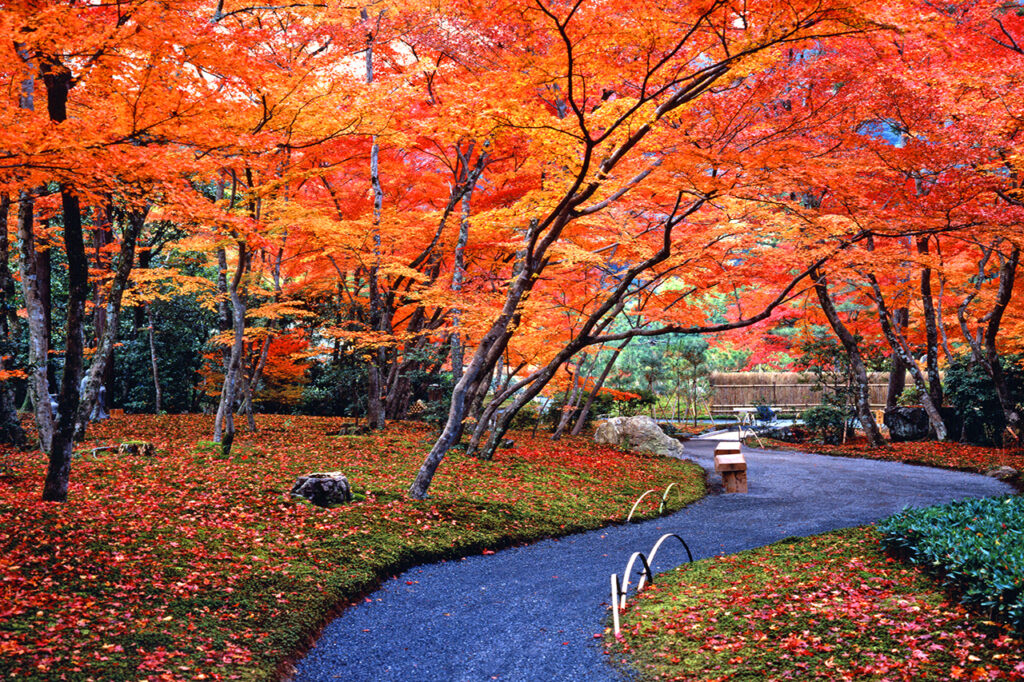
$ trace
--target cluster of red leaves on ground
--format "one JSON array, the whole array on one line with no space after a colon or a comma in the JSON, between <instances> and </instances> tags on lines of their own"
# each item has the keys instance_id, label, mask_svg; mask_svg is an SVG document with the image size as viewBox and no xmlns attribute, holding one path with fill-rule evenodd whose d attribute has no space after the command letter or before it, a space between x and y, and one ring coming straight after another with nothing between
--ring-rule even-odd
<instances>
[{"instance_id":1,"label":"cluster of red leaves on ground","mask_svg":"<svg viewBox=\"0 0 1024 682\"><path fill-rule=\"evenodd\" d=\"M890 443L876 448L869 448L863 437L856 437L840 445L830 445L814 442L792 443L766 439L765 444L769 447L848 457L868 458L979 472L984 472L1003 465L1019 469L1024 465L1024 450L1015 448L1001 448L978 446L952 442L927 441Z\"/></svg>"},{"instance_id":2,"label":"cluster of red leaves on ground","mask_svg":"<svg viewBox=\"0 0 1024 682\"><path fill-rule=\"evenodd\" d=\"M876 531L860 528L780 543L737 555L721 557L683 567L663 576L631 605L624 618L622 640L609 639L609 648L621 662L636 664L649 678L688 680L760 679L899 680L1024 680L1024 643L994 624L981 624L962 607L948 601L937 586L918 571L880 553Z\"/></svg>"},{"instance_id":3,"label":"cluster of red leaves on ground","mask_svg":"<svg viewBox=\"0 0 1024 682\"><path fill-rule=\"evenodd\" d=\"M279 666L307 640L331 609L371 588L380 579L416 562L456 556L623 519L637 495L649 488L688 483L689 500L702 492L702 473L667 458L643 458L576 440L554 444L545 438L516 434L516 447L500 450L494 463L453 456L440 469L429 501L412 501L403 496L429 444L430 431L421 426L396 424L380 435L335 437L341 421L329 418L261 416L259 434L239 433L230 459L202 442L211 431L212 418L197 416L130 416L93 426L86 448L133 438L154 442L156 457L122 456L113 451L75 457L69 501L62 505L39 501L45 462L41 453L0 452L0 556L0 677L19 679L273 679ZM286 495L298 474L342 470L357 489L367 492L367 500L325 510L291 501Z\"/></svg>"}]
</instances>

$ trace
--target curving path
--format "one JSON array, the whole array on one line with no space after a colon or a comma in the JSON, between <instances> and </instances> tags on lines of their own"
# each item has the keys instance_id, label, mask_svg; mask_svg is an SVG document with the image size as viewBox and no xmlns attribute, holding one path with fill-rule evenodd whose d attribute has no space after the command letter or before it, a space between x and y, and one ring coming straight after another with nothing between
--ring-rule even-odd
<instances>
[{"instance_id":1,"label":"curving path","mask_svg":"<svg viewBox=\"0 0 1024 682\"><path fill-rule=\"evenodd\" d=\"M744 449L748 464L749 493L710 496L672 515L639 524L612 527L481 556L414 568L387 582L365 602L344 612L326 628L319 642L297 666L296 681L447 682L489 680L598 681L620 679L603 657L600 638L609 599L609 575L621 572L632 551L647 551L661 534L674 531L686 540L696 559L759 547L789 536L801 536L873 522L909 506L925 506L959 499L1013 493L1011 486L983 476L881 461L849 459L799 453ZM712 472L713 440L690 440L685 454ZM659 552L654 571L666 570L686 560L680 544L666 543ZM711 486L720 488L720 476L710 473Z\"/></svg>"}]
</instances>

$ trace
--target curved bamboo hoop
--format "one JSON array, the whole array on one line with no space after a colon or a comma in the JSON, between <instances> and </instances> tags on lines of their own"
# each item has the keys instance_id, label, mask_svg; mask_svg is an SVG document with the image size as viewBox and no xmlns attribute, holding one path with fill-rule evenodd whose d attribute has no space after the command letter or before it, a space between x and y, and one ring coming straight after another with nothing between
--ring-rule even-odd
<instances>
[{"instance_id":1,"label":"curved bamboo hoop","mask_svg":"<svg viewBox=\"0 0 1024 682\"><path fill-rule=\"evenodd\" d=\"M685 541L679 535L672 533L667 533L660 537L655 544L648 556L648 564L653 565L657 552L664 541L671 537L678 539L682 544L687 553L688 563L693 563L693 558L690 549ZM653 573L646 573L641 578L637 585L637 592L641 591L647 582L647 574L652 576L651 580L653 583Z\"/></svg>"},{"instance_id":2,"label":"curved bamboo hoop","mask_svg":"<svg viewBox=\"0 0 1024 682\"><path fill-rule=\"evenodd\" d=\"M611 605L613 613L613 622L614 632L617 636L620 632L619 597L620 593L618 577L616 574L611 574Z\"/></svg>"},{"instance_id":3,"label":"curved bamboo hoop","mask_svg":"<svg viewBox=\"0 0 1024 682\"><path fill-rule=\"evenodd\" d=\"M668 485L663 493L661 501L658 512L660 516L664 512L665 506L669 492L672 488L676 486L676 483L673 482ZM681 494L677 488L677 500Z\"/></svg>"},{"instance_id":4,"label":"curved bamboo hoop","mask_svg":"<svg viewBox=\"0 0 1024 682\"><path fill-rule=\"evenodd\" d=\"M632 507L627 517L626 523L632 522L630 521L637 507L644 497L653 492L657 492L653 488L644 492L636 501Z\"/></svg>"},{"instance_id":5,"label":"curved bamboo hoop","mask_svg":"<svg viewBox=\"0 0 1024 682\"><path fill-rule=\"evenodd\" d=\"M645 582L653 582L653 574L650 567L650 563L645 555L641 552L637 551L632 554L626 566L621 584L620 608L625 608L627 591L629 586L631 572L634 564L637 558L641 560L645 576L649 580L645 581L642 580L638 585Z\"/></svg>"}]
</instances>

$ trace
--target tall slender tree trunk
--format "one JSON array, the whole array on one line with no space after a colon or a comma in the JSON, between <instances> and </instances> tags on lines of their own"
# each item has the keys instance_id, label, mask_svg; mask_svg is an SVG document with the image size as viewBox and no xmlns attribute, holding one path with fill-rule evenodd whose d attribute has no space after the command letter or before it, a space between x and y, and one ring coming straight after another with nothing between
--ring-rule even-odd
<instances>
[{"instance_id":1,"label":"tall slender tree trunk","mask_svg":"<svg viewBox=\"0 0 1024 682\"><path fill-rule=\"evenodd\" d=\"M371 326L374 331L383 331L386 326L384 318L385 314L379 281L379 271L381 263L381 247L380 224L382 213L383 193L379 175L379 147L378 138L374 134L371 141L370 176L373 199L373 262L369 268L368 279L370 303L370 316ZM386 420L382 391L381 369L384 360L382 348L374 348L368 370L367 422L370 429L381 430L385 428ZM367 85L374 81L373 47L374 35L368 27L365 57L365 77ZM369 26L368 14L365 8L361 12L362 20Z\"/></svg>"},{"instance_id":2,"label":"tall slender tree trunk","mask_svg":"<svg viewBox=\"0 0 1024 682\"><path fill-rule=\"evenodd\" d=\"M23 296L26 304L26 320L29 332L28 363L28 390L34 410L41 450L48 453L53 439L54 415L49 395L48 362L49 349L44 306L39 284L37 252L34 234L34 199L31 193L24 191L19 195L17 222L17 229L20 248L19 263Z\"/></svg>"},{"instance_id":3,"label":"tall slender tree trunk","mask_svg":"<svg viewBox=\"0 0 1024 682\"><path fill-rule=\"evenodd\" d=\"M145 309L148 325L148 340L149 344L151 372L154 388L155 410L158 415L162 412L162 391L159 374L158 363L158 356L155 341L155 324L151 306L150 304L146 304Z\"/></svg>"},{"instance_id":4,"label":"tall slender tree trunk","mask_svg":"<svg viewBox=\"0 0 1024 682\"><path fill-rule=\"evenodd\" d=\"M840 318L828 290L828 283L824 273L815 269L810 273L815 283L815 290L822 310L845 350L848 357L855 391L854 396L854 409L864 430L869 447L877 447L883 444L882 436L872 413L870 403L869 377L860 351L857 339L847 328Z\"/></svg>"},{"instance_id":5,"label":"tall slender tree trunk","mask_svg":"<svg viewBox=\"0 0 1024 682\"><path fill-rule=\"evenodd\" d=\"M8 237L8 226L11 202L8 194L4 193L0 197L0 305L0 336L3 346L0 356L0 370L10 370L8 359L13 353L12 330L15 319L14 287L13 279L10 275L10 247ZM26 444L26 435L19 422L13 387L10 382L3 382L0 386L0 442L20 447Z\"/></svg>"},{"instance_id":6,"label":"tall slender tree trunk","mask_svg":"<svg viewBox=\"0 0 1024 682\"><path fill-rule=\"evenodd\" d=\"M921 270L920 281L920 290L925 322L926 342L926 370L928 381L928 389L932 401L937 406L941 406L944 398L939 367L939 337L937 316L934 298L932 290L932 268L926 264ZM917 239L917 249L919 254L926 257L929 255L928 236Z\"/></svg>"},{"instance_id":7,"label":"tall slender tree trunk","mask_svg":"<svg viewBox=\"0 0 1024 682\"><path fill-rule=\"evenodd\" d=\"M229 456L235 434L234 409L238 393L239 375L244 347L245 305L244 299L239 290L242 277L245 271L248 255L248 248L245 240L239 240L237 244L238 248L238 263L233 277L228 285L228 293L230 298L232 314L233 340L214 426L214 441L221 443L222 456Z\"/></svg>"},{"instance_id":8,"label":"tall slender tree trunk","mask_svg":"<svg viewBox=\"0 0 1024 682\"><path fill-rule=\"evenodd\" d=\"M88 265L85 251L79 200L73 188L61 183L60 190L63 219L63 238L68 265L68 291L65 334L66 339L63 370L58 398L58 416L49 450L49 459L42 499L50 501L66 501L70 476L71 459L77 412L80 396L80 379L83 367L84 351L83 327L88 289ZM73 82L70 70L55 58L41 64L40 70L46 87L48 112L51 120L58 124L66 120L68 94Z\"/></svg>"},{"instance_id":9,"label":"tall slender tree trunk","mask_svg":"<svg viewBox=\"0 0 1024 682\"><path fill-rule=\"evenodd\" d=\"M451 289L455 294L457 299L462 287L465 276L465 249L468 239L471 209L470 205L474 184L470 184L463 195L462 200L460 228L454 251L454 257ZM457 305L451 312L452 328L450 346L453 382L457 383L461 378L463 372L464 354L461 325L461 310Z\"/></svg>"},{"instance_id":10,"label":"tall slender tree trunk","mask_svg":"<svg viewBox=\"0 0 1024 682\"><path fill-rule=\"evenodd\" d=\"M584 405L578 416L576 421L571 431L571 435L579 435L587 421L592 405L615 364L625 347L629 344L632 339L628 338L616 347L608 361L604 367L601 374L590 392Z\"/></svg>"}]
</instances>

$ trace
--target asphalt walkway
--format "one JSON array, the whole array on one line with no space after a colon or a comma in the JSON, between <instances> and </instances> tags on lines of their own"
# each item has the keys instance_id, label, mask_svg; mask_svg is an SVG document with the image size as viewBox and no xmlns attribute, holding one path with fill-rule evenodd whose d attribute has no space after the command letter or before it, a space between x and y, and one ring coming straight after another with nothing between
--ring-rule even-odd
<instances>
[{"instance_id":1,"label":"asphalt walkway","mask_svg":"<svg viewBox=\"0 0 1024 682\"><path fill-rule=\"evenodd\" d=\"M888 462L747 449L749 494L714 494L672 515L641 523L612 527L479 556L414 568L387 582L365 602L347 610L327 627L318 643L298 665L297 682L356 681L443 682L497 680L560 682L574 680L593 682L621 679L605 661L600 637L609 599L609 575L623 571L629 555L636 550L648 552L659 536L670 531L684 537L697 559L763 546L789 536L802 536L874 522L910 506L925 506L965 498L1012 493L1011 486L984 476ZM713 472L713 440L688 440L685 455ZM680 544L665 544L653 569L662 572L686 560ZM711 472L712 490L721 489L721 479Z\"/></svg>"}]
</instances>

